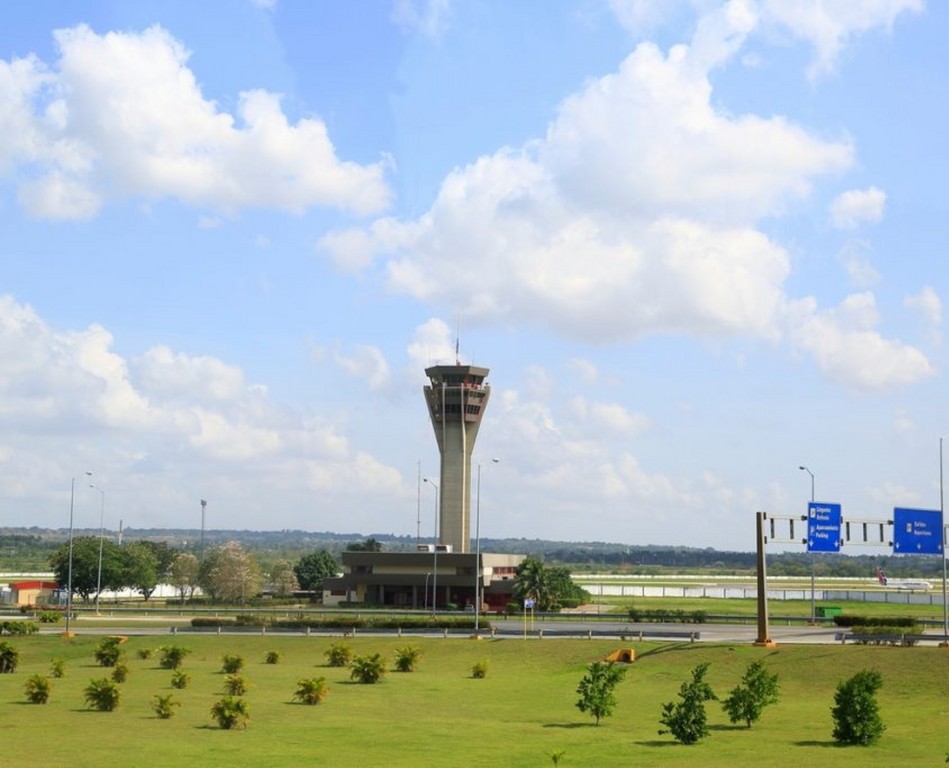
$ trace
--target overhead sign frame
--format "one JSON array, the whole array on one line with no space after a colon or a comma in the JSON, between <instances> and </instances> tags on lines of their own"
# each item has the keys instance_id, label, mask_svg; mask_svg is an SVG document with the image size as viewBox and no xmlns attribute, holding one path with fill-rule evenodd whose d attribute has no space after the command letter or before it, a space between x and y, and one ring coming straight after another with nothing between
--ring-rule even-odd
<instances>
[{"instance_id":1,"label":"overhead sign frame","mask_svg":"<svg viewBox=\"0 0 949 768\"><path fill-rule=\"evenodd\" d=\"M944 550L943 545L943 525L942 512L938 510L928 510L896 507L894 511L893 548L894 554L909 554L942 555Z\"/></svg>"},{"instance_id":2,"label":"overhead sign frame","mask_svg":"<svg viewBox=\"0 0 949 768\"><path fill-rule=\"evenodd\" d=\"M808 506L806 547L808 552L836 553L840 551L841 543L842 513L840 503L830 503L810 502Z\"/></svg>"}]
</instances>

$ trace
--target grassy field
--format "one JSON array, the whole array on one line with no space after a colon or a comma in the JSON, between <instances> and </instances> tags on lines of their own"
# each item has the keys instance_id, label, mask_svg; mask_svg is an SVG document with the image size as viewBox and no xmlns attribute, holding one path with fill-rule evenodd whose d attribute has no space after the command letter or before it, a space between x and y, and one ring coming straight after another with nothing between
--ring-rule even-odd
<instances>
[{"instance_id":1,"label":"grassy field","mask_svg":"<svg viewBox=\"0 0 949 768\"><path fill-rule=\"evenodd\" d=\"M412 643L424 651L418 671L409 674L390 672L378 686L350 683L347 670L325 667L323 653L336 637L168 636L131 638L124 647L131 672L116 712L102 713L87 710L82 691L91 679L107 676L110 670L96 666L92 654L100 638L49 636L5 639L19 649L22 659L17 673L0 675L0 763L5 766L59 765L104 767L205 765L276 766L552 766L551 753L562 752L561 766L781 765L845 763L847 767L941 765L949 751L949 649L840 646L792 646L767 649L740 646L633 644L638 656L620 687L616 714L597 726L575 708L575 688L587 665L619 646L601 641L357 638L347 641L356 653L382 652L392 665L395 649ZM657 733L661 703L673 699L693 665L711 661L710 682L722 697L736 684L748 663L760 657L781 677L781 699L752 730L730 725L716 702L709 705L712 736L687 748ZM830 709L837 681L862 668L879 669L885 681L879 699L887 730L878 746L841 748L832 743ZM211 720L210 707L222 694L221 656L228 652L245 657L251 718L247 731L222 731ZM193 680L183 692L170 688L171 673L158 667L157 657L141 660L136 651L173 643L192 649L183 666ZM28 705L22 690L28 675L48 672L52 658L64 658L68 676L54 681L53 696L47 705ZM291 702L298 679L324 675L331 685L330 697L316 708ZM153 696L170 693L182 705L173 719L160 721L150 710ZM486 680L471 678L471 665L484 659L490 664ZM263 663L270 649L283 653L279 665Z\"/></svg>"}]
</instances>

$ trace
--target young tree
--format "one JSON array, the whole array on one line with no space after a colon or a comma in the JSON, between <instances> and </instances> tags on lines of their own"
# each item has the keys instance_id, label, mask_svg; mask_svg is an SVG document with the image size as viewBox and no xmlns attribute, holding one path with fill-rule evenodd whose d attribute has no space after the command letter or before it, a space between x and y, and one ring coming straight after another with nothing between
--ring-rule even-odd
<instances>
[{"instance_id":1,"label":"young tree","mask_svg":"<svg viewBox=\"0 0 949 768\"><path fill-rule=\"evenodd\" d=\"M705 678L709 664L704 662L693 669L691 680L683 683L678 694L679 702L669 702L663 705L663 713L660 721L668 730L659 729L659 734L670 733L682 744L694 744L709 734L705 702L717 698Z\"/></svg>"},{"instance_id":2,"label":"young tree","mask_svg":"<svg viewBox=\"0 0 949 768\"><path fill-rule=\"evenodd\" d=\"M744 721L749 728L759 719L765 706L776 703L778 699L778 676L767 671L761 660L750 663L739 685L734 688L722 704L732 723Z\"/></svg>"},{"instance_id":3,"label":"young tree","mask_svg":"<svg viewBox=\"0 0 949 768\"><path fill-rule=\"evenodd\" d=\"M159 579L159 566L158 559L153 549L144 542L132 542L122 548L124 568L123 583L141 594L147 601L157 586Z\"/></svg>"},{"instance_id":4,"label":"young tree","mask_svg":"<svg viewBox=\"0 0 949 768\"><path fill-rule=\"evenodd\" d=\"M262 580L260 567L255 558L251 555L237 542L230 542L220 547L213 548L206 554L206 562L211 564L206 570L204 561L201 568L202 578L201 586L213 596L226 602L241 602L260 593Z\"/></svg>"},{"instance_id":5,"label":"young tree","mask_svg":"<svg viewBox=\"0 0 949 768\"><path fill-rule=\"evenodd\" d=\"M271 570L270 579L272 585L277 596L284 597L291 595L299 586L298 580L290 563L285 560L280 560L276 562Z\"/></svg>"},{"instance_id":6,"label":"young tree","mask_svg":"<svg viewBox=\"0 0 949 768\"><path fill-rule=\"evenodd\" d=\"M188 553L179 553L175 557L169 569L169 582L179 593L182 602L193 597L194 592L198 585L199 573L199 562L195 555Z\"/></svg>"},{"instance_id":7,"label":"young tree","mask_svg":"<svg viewBox=\"0 0 949 768\"><path fill-rule=\"evenodd\" d=\"M85 603L94 595L100 582L99 565L99 557L100 541L98 536L82 536L73 538L72 577L73 590ZM103 588L120 589L126 587L122 549L110 540L102 540L102 560L101 583ZM69 544L64 544L49 556L48 561L57 581L62 585L69 584Z\"/></svg>"},{"instance_id":8,"label":"young tree","mask_svg":"<svg viewBox=\"0 0 949 768\"><path fill-rule=\"evenodd\" d=\"M600 719L611 715L616 704L614 689L625 676L625 669L619 667L612 663L598 661L591 664L578 686L577 691L579 698L575 705L582 712L588 713L595 718L595 723L598 727Z\"/></svg>"},{"instance_id":9,"label":"young tree","mask_svg":"<svg viewBox=\"0 0 949 768\"><path fill-rule=\"evenodd\" d=\"M832 715L834 723L833 738L841 744L866 746L875 742L879 739L886 727L880 717L876 694L882 684L882 677L877 670L862 670L847 680L838 684L834 699L835 703L832 709Z\"/></svg>"},{"instance_id":10,"label":"young tree","mask_svg":"<svg viewBox=\"0 0 949 768\"><path fill-rule=\"evenodd\" d=\"M322 549L304 556L294 565L293 569L301 589L312 591L321 590L323 579L337 575L340 567L335 557L328 550Z\"/></svg>"}]
</instances>

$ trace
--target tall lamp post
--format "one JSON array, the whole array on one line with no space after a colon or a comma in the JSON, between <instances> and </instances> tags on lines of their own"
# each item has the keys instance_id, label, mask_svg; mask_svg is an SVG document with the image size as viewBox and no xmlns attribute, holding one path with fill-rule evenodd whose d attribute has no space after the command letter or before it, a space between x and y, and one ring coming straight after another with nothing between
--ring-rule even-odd
<instances>
[{"instance_id":1,"label":"tall lamp post","mask_svg":"<svg viewBox=\"0 0 949 768\"><path fill-rule=\"evenodd\" d=\"M482 466L479 461L477 468L476 522L476 541L475 576L475 633L479 633L479 619L482 606L481 592L482 588L483 570L481 563L480 550L480 495ZM499 458L493 458L492 463L499 463Z\"/></svg>"},{"instance_id":2,"label":"tall lamp post","mask_svg":"<svg viewBox=\"0 0 949 768\"><path fill-rule=\"evenodd\" d=\"M435 493L434 498L435 503L434 526L434 556L432 580L433 584L432 603L432 614L434 615L437 611L437 558L439 541L438 536L439 508L439 487L435 482L427 478L423 478L423 481L430 484L434 489Z\"/></svg>"},{"instance_id":3,"label":"tall lamp post","mask_svg":"<svg viewBox=\"0 0 949 768\"><path fill-rule=\"evenodd\" d=\"M815 563L814 554L811 552L811 623L816 623L815 578ZM815 503L815 478L814 474L808 467L801 465L798 469L806 472L810 475L811 487L811 503Z\"/></svg>"},{"instance_id":4,"label":"tall lamp post","mask_svg":"<svg viewBox=\"0 0 949 768\"><path fill-rule=\"evenodd\" d=\"M72 609L73 555L74 510L75 484L76 476L71 477L70 496L69 534L68 547L67 597L67 602L65 636L70 636L70 625ZM88 471L84 474L91 476L91 472Z\"/></svg>"},{"instance_id":5,"label":"tall lamp post","mask_svg":"<svg viewBox=\"0 0 949 768\"><path fill-rule=\"evenodd\" d=\"M98 566L97 585L95 605L96 615L99 615L100 597L101 592L102 572L103 551L104 529L105 491L94 484L90 484L90 488L97 490L101 495L100 518L100 528L98 558Z\"/></svg>"},{"instance_id":6,"label":"tall lamp post","mask_svg":"<svg viewBox=\"0 0 949 768\"><path fill-rule=\"evenodd\" d=\"M940 483L940 510L943 527L943 594L944 634L943 647L949 647L949 599L947 599L947 554L946 550L947 538L946 534L949 528L946 523L944 502L943 465L943 439L942 435L939 439L939 459L940 469L939 473Z\"/></svg>"}]
</instances>

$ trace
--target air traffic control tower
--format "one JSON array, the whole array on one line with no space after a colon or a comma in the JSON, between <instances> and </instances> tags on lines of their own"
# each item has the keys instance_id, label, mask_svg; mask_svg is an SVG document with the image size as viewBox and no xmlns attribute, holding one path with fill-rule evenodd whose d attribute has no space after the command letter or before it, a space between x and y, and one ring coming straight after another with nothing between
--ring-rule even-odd
<instances>
[{"instance_id":1,"label":"air traffic control tower","mask_svg":"<svg viewBox=\"0 0 949 768\"><path fill-rule=\"evenodd\" d=\"M483 414L490 395L490 386L484 383L490 369L457 364L455 365L438 365L425 369L431 383L423 388L441 457L440 486L439 545L448 545L455 553L468 553L470 549L471 458Z\"/></svg>"}]
</instances>

